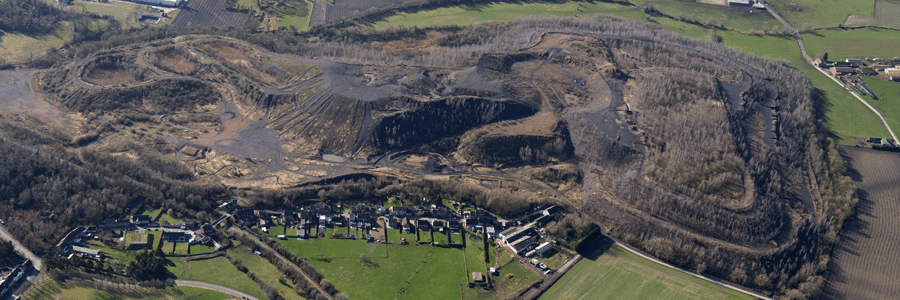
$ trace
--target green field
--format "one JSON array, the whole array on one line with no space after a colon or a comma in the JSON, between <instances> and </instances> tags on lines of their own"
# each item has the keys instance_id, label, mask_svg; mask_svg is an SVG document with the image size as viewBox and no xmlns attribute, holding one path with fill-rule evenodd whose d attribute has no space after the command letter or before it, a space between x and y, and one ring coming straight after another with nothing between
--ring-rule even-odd
<instances>
[{"instance_id":1,"label":"green field","mask_svg":"<svg viewBox=\"0 0 900 300\"><path fill-rule=\"evenodd\" d=\"M304 299L296 293L293 286L283 284L278 280L284 276L279 270L266 259L252 253L245 247L240 247L236 248L232 248L227 251L230 256L241 261L244 266L248 268L249 272L253 272L257 277L271 284L277 288L280 295L286 299L296 299L300 300ZM290 280L285 281L291 284Z\"/></svg>"},{"instance_id":2,"label":"green field","mask_svg":"<svg viewBox=\"0 0 900 300\"><path fill-rule=\"evenodd\" d=\"M893 57L900 56L900 32L889 30L871 28L864 28L860 29L849 29L827 30L817 31L813 33L803 35L804 42L807 48L808 54L813 57L822 57L823 53L828 53L830 61L842 61L847 58L870 57Z\"/></svg>"},{"instance_id":3,"label":"green field","mask_svg":"<svg viewBox=\"0 0 900 300\"><path fill-rule=\"evenodd\" d=\"M360 262L360 252L353 257L309 261L342 292L352 299L460 299L460 289L466 289L467 278L463 261L464 252L460 249L406 245L386 245L386 256L378 257L370 256L371 264L365 265Z\"/></svg>"},{"instance_id":4,"label":"green field","mask_svg":"<svg viewBox=\"0 0 900 300\"><path fill-rule=\"evenodd\" d=\"M718 286L706 281L633 255L618 246L614 246L596 260L583 259L578 263L541 297L541 299L754 299L754 298L727 288Z\"/></svg>"},{"instance_id":5,"label":"green field","mask_svg":"<svg viewBox=\"0 0 900 300\"><path fill-rule=\"evenodd\" d=\"M260 8L257 0L238 0L237 3L240 8L245 8L254 11L260 11Z\"/></svg>"},{"instance_id":6,"label":"green field","mask_svg":"<svg viewBox=\"0 0 900 300\"><path fill-rule=\"evenodd\" d=\"M134 18L134 12L144 8L145 6L135 4L126 2L115 2L111 1L107 3L80 1L76 1L71 6L67 6L69 11L93 13L99 15L113 16L117 20L125 27L141 27L143 23L137 22Z\"/></svg>"},{"instance_id":7,"label":"green field","mask_svg":"<svg viewBox=\"0 0 900 300\"><path fill-rule=\"evenodd\" d=\"M845 22L849 14L861 16L872 16L874 2L871 0L864 1L854 0L793 0L791 1L767 1L784 18L797 29L812 28L824 28L837 27Z\"/></svg>"},{"instance_id":8,"label":"green field","mask_svg":"<svg viewBox=\"0 0 900 300\"><path fill-rule=\"evenodd\" d=\"M740 6L724 6L709 4L699 3L694 0L666 0L660 1L638 0L633 2L638 5L650 3L660 12L672 17L695 21L704 24L720 25L743 32L753 32L761 30L770 30L776 27L783 28L783 25L766 12L761 10L751 9Z\"/></svg>"},{"instance_id":9,"label":"green field","mask_svg":"<svg viewBox=\"0 0 900 300\"><path fill-rule=\"evenodd\" d=\"M640 21L644 16L644 12L640 8L608 3L598 2L591 3L587 2L566 2L558 4L552 3L523 3L493 3L485 5L461 6L448 7L414 13L400 13L374 23L374 27L381 29L386 27L409 26L424 27L454 25L466 26L487 21L510 21L518 17L533 15L574 16L587 17L599 14L609 14Z\"/></svg>"},{"instance_id":10,"label":"green field","mask_svg":"<svg viewBox=\"0 0 900 300\"><path fill-rule=\"evenodd\" d=\"M324 239L320 238L305 240L278 240L298 256L307 257L309 262L321 273L333 283L338 290L348 295L350 299L459 299L462 293L471 293L467 285L470 272L475 271L486 272L482 243L470 243L467 249L437 247L426 245L389 245L352 240ZM516 281L516 290L526 286L538 278L532 271L533 278L524 276ZM490 252L496 251L492 246ZM396 233L390 231L389 236Z\"/></svg>"},{"instance_id":11,"label":"green field","mask_svg":"<svg viewBox=\"0 0 900 300\"><path fill-rule=\"evenodd\" d=\"M63 299L72 300L105 299L174 299L209 300L234 299L232 296L209 290L182 286L168 287L163 290L159 290L131 287L124 287L120 289L115 285L105 289L96 287L92 284L88 285L83 285L71 283L62 283L50 279L42 281L40 284L34 286L23 295L22 299Z\"/></svg>"},{"instance_id":12,"label":"green field","mask_svg":"<svg viewBox=\"0 0 900 300\"><path fill-rule=\"evenodd\" d=\"M373 256L382 257L386 256L385 245L374 243L367 243L362 240L336 239L327 238L314 238L305 240L290 239L282 240L275 240L279 243L283 245L298 256L306 258L358 258L361 253L369 253Z\"/></svg>"},{"instance_id":13,"label":"green field","mask_svg":"<svg viewBox=\"0 0 900 300\"><path fill-rule=\"evenodd\" d=\"M204 245L200 244L192 244L194 245L190 245L190 253L199 253L210 252L215 250L215 247L213 246Z\"/></svg>"},{"instance_id":14,"label":"green field","mask_svg":"<svg viewBox=\"0 0 900 300\"><path fill-rule=\"evenodd\" d=\"M882 79L871 77L863 77L863 82L878 96L879 100L873 100L867 96L863 96L864 99L884 115L884 117L888 124L894 130L900 129L900 83L888 81ZM889 137L885 135L875 137Z\"/></svg>"},{"instance_id":15,"label":"green field","mask_svg":"<svg viewBox=\"0 0 900 300\"><path fill-rule=\"evenodd\" d=\"M64 31L59 31L57 34L38 37L34 37L18 33L8 33L0 30L0 53L3 60L10 63L25 61L29 61L33 58L36 58L43 54L46 49L62 46L65 42L71 40L72 30Z\"/></svg>"},{"instance_id":16,"label":"green field","mask_svg":"<svg viewBox=\"0 0 900 300\"><path fill-rule=\"evenodd\" d=\"M184 278L178 277L181 279L200 281L228 287L251 295L259 299L265 299L263 292L259 289L258 285L245 275L239 271L224 257L214 257L214 258L191 261L187 261L184 266Z\"/></svg>"}]
</instances>

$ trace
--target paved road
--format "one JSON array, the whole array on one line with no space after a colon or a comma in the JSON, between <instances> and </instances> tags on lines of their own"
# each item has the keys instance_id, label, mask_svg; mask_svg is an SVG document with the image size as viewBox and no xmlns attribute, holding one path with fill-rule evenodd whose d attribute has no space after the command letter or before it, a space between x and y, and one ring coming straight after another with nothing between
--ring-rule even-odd
<instances>
[{"instance_id":1,"label":"paved road","mask_svg":"<svg viewBox=\"0 0 900 300\"><path fill-rule=\"evenodd\" d=\"M175 284L178 286L183 286L199 288L204 289L211 290L234 296L238 298L243 299L258 300L258 299L242 292L226 287L208 283L204 282L184 280L175 280Z\"/></svg>"},{"instance_id":2,"label":"paved road","mask_svg":"<svg viewBox=\"0 0 900 300\"><path fill-rule=\"evenodd\" d=\"M22 256L32 262L33 266L36 270L40 270L42 267L42 260L38 256L34 255L31 251L26 248L10 234L9 234L4 225L0 225L0 237L4 240L11 241L16 251Z\"/></svg>"}]
</instances>

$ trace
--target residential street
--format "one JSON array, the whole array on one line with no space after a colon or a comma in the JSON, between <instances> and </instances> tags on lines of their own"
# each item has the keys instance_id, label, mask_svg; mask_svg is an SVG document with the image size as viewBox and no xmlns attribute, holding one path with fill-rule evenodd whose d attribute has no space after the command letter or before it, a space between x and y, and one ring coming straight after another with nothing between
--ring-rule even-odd
<instances>
[{"instance_id":1,"label":"residential street","mask_svg":"<svg viewBox=\"0 0 900 300\"><path fill-rule=\"evenodd\" d=\"M4 240L11 241L16 251L22 256L32 262L34 269L39 270L42 268L42 261L39 257L35 255L29 250L22 245L6 230L5 226L0 225L0 237Z\"/></svg>"}]
</instances>

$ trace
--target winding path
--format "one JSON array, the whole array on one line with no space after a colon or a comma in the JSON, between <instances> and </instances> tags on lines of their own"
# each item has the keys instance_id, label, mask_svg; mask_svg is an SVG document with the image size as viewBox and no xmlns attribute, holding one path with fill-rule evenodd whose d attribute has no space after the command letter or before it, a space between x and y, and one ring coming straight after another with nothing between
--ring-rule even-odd
<instances>
[{"instance_id":1,"label":"winding path","mask_svg":"<svg viewBox=\"0 0 900 300\"><path fill-rule=\"evenodd\" d=\"M198 288L216 291L222 293L234 296L242 299L259 300L254 297L239 291L226 287L204 282L184 280L175 280L175 284L178 286L182 286Z\"/></svg>"}]
</instances>

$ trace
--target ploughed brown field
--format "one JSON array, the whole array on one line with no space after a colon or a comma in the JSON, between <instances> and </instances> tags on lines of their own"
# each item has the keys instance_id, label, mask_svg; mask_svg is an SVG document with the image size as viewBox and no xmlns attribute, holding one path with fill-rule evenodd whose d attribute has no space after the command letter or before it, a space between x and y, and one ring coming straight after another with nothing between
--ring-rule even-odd
<instances>
[{"instance_id":1,"label":"ploughed brown field","mask_svg":"<svg viewBox=\"0 0 900 300\"><path fill-rule=\"evenodd\" d=\"M845 227L841 241L836 248L830 266L830 275L823 295L823 299L897 299L900 295L900 260L898 256L900 252L900 153L887 152L855 147L846 147L842 150L851 163L851 174L859 190L859 201L857 205L857 218L849 222Z\"/></svg>"}]
</instances>

